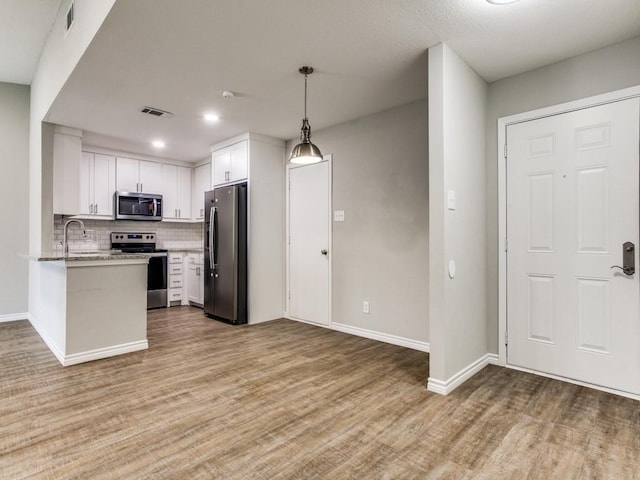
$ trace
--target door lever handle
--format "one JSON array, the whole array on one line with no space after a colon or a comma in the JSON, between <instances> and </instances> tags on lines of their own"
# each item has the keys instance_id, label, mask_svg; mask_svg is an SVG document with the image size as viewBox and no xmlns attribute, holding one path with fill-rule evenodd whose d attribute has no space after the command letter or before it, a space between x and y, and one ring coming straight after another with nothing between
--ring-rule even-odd
<instances>
[{"instance_id":1,"label":"door lever handle","mask_svg":"<svg viewBox=\"0 0 640 480\"><path fill-rule=\"evenodd\" d=\"M621 269L624 274L628 276L631 276L635 274L635 245L631 242L625 242L622 247L623 247L622 256L623 254L623 266L614 265L609 268L613 269L616 268Z\"/></svg>"},{"instance_id":2,"label":"door lever handle","mask_svg":"<svg viewBox=\"0 0 640 480\"><path fill-rule=\"evenodd\" d=\"M614 265L615 266L611 266L610 269L614 269L615 268L619 269L625 274L629 276L631 276L635 273L635 269L632 267L625 267Z\"/></svg>"}]
</instances>

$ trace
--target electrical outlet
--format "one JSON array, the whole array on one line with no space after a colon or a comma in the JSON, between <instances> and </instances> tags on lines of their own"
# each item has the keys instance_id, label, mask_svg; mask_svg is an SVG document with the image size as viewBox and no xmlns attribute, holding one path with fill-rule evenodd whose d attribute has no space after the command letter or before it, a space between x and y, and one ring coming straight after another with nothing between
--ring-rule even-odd
<instances>
[{"instance_id":1,"label":"electrical outlet","mask_svg":"<svg viewBox=\"0 0 640 480\"><path fill-rule=\"evenodd\" d=\"M370 313L370 308L369 301L363 301L363 313L368 314Z\"/></svg>"}]
</instances>

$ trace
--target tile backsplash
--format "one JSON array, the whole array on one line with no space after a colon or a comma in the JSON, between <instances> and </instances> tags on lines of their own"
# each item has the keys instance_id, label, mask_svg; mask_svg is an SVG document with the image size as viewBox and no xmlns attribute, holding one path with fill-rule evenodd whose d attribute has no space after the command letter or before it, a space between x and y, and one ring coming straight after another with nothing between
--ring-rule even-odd
<instances>
[{"instance_id":1,"label":"tile backsplash","mask_svg":"<svg viewBox=\"0 0 640 480\"><path fill-rule=\"evenodd\" d=\"M156 234L157 248L176 249L202 248L204 223L159 222L123 221L83 219L86 230L87 236L83 237L82 230L78 224L70 224L68 232L69 251L86 251L107 250L111 248L110 232L151 232ZM54 215L54 241L51 250L55 252L62 249L64 223L71 218L60 215Z\"/></svg>"}]
</instances>

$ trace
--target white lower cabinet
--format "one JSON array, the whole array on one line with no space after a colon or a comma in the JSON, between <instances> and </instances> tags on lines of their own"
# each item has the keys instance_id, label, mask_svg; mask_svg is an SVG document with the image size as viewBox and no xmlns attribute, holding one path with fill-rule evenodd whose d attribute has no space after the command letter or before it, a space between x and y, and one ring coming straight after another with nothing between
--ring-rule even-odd
<instances>
[{"instance_id":1,"label":"white lower cabinet","mask_svg":"<svg viewBox=\"0 0 640 480\"><path fill-rule=\"evenodd\" d=\"M183 295L183 252L170 252L168 255L168 295L169 307L176 302L182 303Z\"/></svg>"},{"instance_id":2,"label":"white lower cabinet","mask_svg":"<svg viewBox=\"0 0 640 480\"><path fill-rule=\"evenodd\" d=\"M189 253L187 256L187 280L188 300L190 304L194 304L202 306L204 301L204 286L203 277L204 255L197 253Z\"/></svg>"}]
</instances>

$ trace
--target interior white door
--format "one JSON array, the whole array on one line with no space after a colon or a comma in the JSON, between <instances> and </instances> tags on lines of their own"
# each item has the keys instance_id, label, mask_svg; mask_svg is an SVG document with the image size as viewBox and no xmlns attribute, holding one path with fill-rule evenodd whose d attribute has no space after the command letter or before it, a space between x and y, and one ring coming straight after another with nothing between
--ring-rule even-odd
<instances>
[{"instance_id":1,"label":"interior white door","mask_svg":"<svg viewBox=\"0 0 640 480\"><path fill-rule=\"evenodd\" d=\"M329 324L329 258L331 254L329 247L329 166L327 161L316 164L289 169L290 186L289 206L289 315L294 318L325 325Z\"/></svg>"},{"instance_id":2,"label":"interior white door","mask_svg":"<svg viewBox=\"0 0 640 480\"><path fill-rule=\"evenodd\" d=\"M507 323L508 335L507 360L509 364L635 394L640 394L640 322L638 273L628 275L612 265L623 266L623 244L630 241L637 251L639 236L639 134L640 100L636 98L507 126L507 195ZM638 270L637 253L632 266Z\"/></svg>"}]
</instances>

